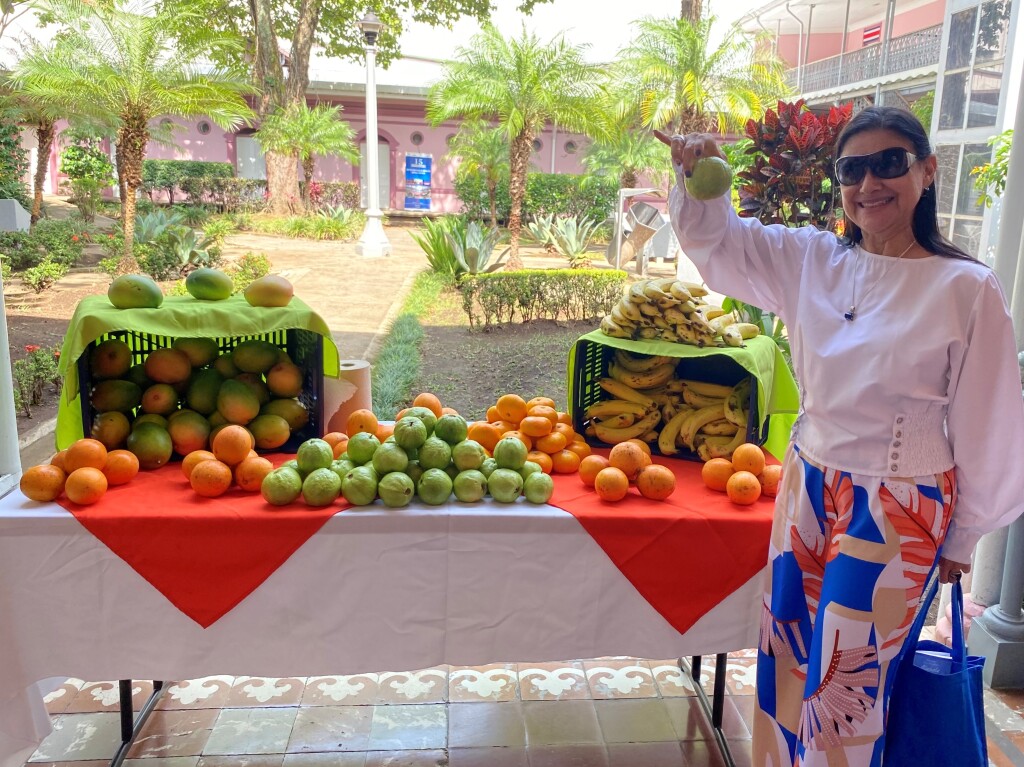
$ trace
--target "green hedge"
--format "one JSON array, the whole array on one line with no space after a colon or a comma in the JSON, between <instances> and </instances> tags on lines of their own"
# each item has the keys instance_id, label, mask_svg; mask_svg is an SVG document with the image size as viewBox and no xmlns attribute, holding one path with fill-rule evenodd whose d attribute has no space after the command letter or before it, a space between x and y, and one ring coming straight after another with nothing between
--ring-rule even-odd
<instances>
[{"instance_id":1,"label":"green hedge","mask_svg":"<svg viewBox=\"0 0 1024 767\"><path fill-rule=\"evenodd\" d=\"M27 210L30 206L29 192L23 180L29 169L28 153L22 148L20 130L16 122L4 115L0 115L0 199L11 198L20 202Z\"/></svg>"},{"instance_id":2,"label":"green hedge","mask_svg":"<svg viewBox=\"0 0 1024 767\"><path fill-rule=\"evenodd\" d=\"M536 319L577 320L596 318L605 314L621 296L628 279L627 273L619 270L578 269L550 270L532 270L506 271L465 276L460 282L464 308L472 326L531 321Z\"/></svg>"},{"instance_id":3,"label":"green hedge","mask_svg":"<svg viewBox=\"0 0 1024 767\"><path fill-rule=\"evenodd\" d=\"M524 218L545 215L583 217L603 221L611 215L617 200L618 180L562 174L530 173L527 177L527 185L523 211ZM455 191L461 202L465 213L475 219L489 219L489 200L484 182L478 175L460 174L455 180ZM496 196L498 219L507 222L511 206L507 180L498 184Z\"/></svg>"},{"instance_id":4,"label":"green hedge","mask_svg":"<svg viewBox=\"0 0 1024 767\"><path fill-rule=\"evenodd\" d=\"M181 190L195 203L202 202L204 196L213 192L212 179L234 178L234 168L230 163L186 160L143 160L143 191L150 195L157 191L163 191L168 193L170 204L174 204L176 191Z\"/></svg>"}]
</instances>

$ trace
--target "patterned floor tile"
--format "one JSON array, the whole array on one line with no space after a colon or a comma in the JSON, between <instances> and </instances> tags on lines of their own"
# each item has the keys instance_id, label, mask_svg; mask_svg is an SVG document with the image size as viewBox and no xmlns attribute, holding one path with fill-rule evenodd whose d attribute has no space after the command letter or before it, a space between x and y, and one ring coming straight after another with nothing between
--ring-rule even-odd
<instances>
[{"instance_id":1,"label":"patterned floor tile","mask_svg":"<svg viewBox=\"0 0 1024 767\"><path fill-rule=\"evenodd\" d=\"M201 755L219 715L217 709L187 709L183 710L153 711L137 737L128 755L132 758L171 757L197 756Z\"/></svg>"},{"instance_id":2,"label":"patterned floor tile","mask_svg":"<svg viewBox=\"0 0 1024 767\"><path fill-rule=\"evenodd\" d=\"M607 745L608 767L680 767L684 764L682 752L679 742L674 740L668 742L638 743L611 743Z\"/></svg>"},{"instance_id":3,"label":"patterned floor tile","mask_svg":"<svg viewBox=\"0 0 1024 767\"><path fill-rule=\"evenodd\" d=\"M565 745L563 746L537 746L528 748L530 767L608 767L608 754L605 745Z\"/></svg>"},{"instance_id":4,"label":"patterned floor tile","mask_svg":"<svg viewBox=\"0 0 1024 767\"><path fill-rule=\"evenodd\" d=\"M391 751L371 751L366 754L365 767L446 767L449 763L446 752L441 749L432 749L430 750Z\"/></svg>"},{"instance_id":5,"label":"patterned floor tile","mask_svg":"<svg viewBox=\"0 0 1024 767\"><path fill-rule=\"evenodd\" d=\"M592 697L596 700L616 698L658 698L658 688L655 683L652 671L647 661L633 659L603 661L584 661L584 667Z\"/></svg>"},{"instance_id":6,"label":"patterned floor tile","mask_svg":"<svg viewBox=\"0 0 1024 767\"><path fill-rule=\"evenodd\" d=\"M449 701L454 702L492 702L517 700L518 696L518 679L517 666L514 662L474 667L451 667L449 671Z\"/></svg>"},{"instance_id":7,"label":"patterned floor tile","mask_svg":"<svg viewBox=\"0 0 1024 767\"><path fill-rule=\"evenodd\" d=\"M270 707L283 706L298 706L303 696L305 679L295 678L269 678L240 676L235 678L225 706L233 708L252 706Z\"/></svg>"},{"instance_id":8,"label":"patterned floor tile","mask_svg":"<svg viewBox=\"0 0 1024 767\"><path fill-rule=\"evenodd\" d=\"M379 674L376 704L443 703L448 699L448 667L437 667L423 670L407 672L384 672Z\"/></svg>"},{"instance_id":9,"label":"patterned floor tile","mask_svg":"<svg viewBox=\"0 0 1024 767\"><path fill-rule=\"evenodd\" d=\"M120 690L118 681L103 681L101 682L84 682L78 693L65 709L65 713L93 713L107 711L119 712L120 708ZM132 687L132 702L133 708L136 712L143 706L152 692L152 683L148 681L133 680Z\"/></svg>"},{"instance_id":10,"label":"patterned floor tile","mask_svg":"<svg viewBox=\"0 0 1024 767\"><path fill-rule=\"evenodd\" d=\"M736 651L728 653L729 660L743 658L752 658L756 660L758 651L755 647Z\"/></svg>"},{"instance_id":11,"label":"patterned floor tile","mask_svg":"<svg viewBox=\"0 0 1024 767\"><path fill-rule=\"evenodd\" d=\"M32 767L107 767L111 759L77 761L41 762L29 762L25 764Z\"/></svg>"},{"instance_id":12,"label":"patterned floor tile","mask_svg":"<svg viewBox=\"0 0 1024 767\"><path fill-rule=\"evenodd\" d=\"M515 701L478 703L453 703L449 705L449 745L454 748L513 747L524 747L527 742L523 708L525 704Z\"/></svg>"},{"instance_id":13,"label":"patterned floor tile","mask_svg":"<svg viewBox=\"0 0 1024 767\"><path fill-rule=\"evenodd\" d=\"M645 743L669 741L676 742L677 736L663 699L641 699L639 700L608 700L595 702L595 708L604 741L608 743Z\"/></svg>"},{"instance_id":14,"label":"patterned floor tile","mask_svg":"<svg viewBox=\"0 0 1024 767\"><path fill-rule=\"evenodd\" d=\"M680 668L676 660L653 660L649 662L659 692L662 697L687 697L697 695L692 681L687 673Z\"/></svg>"},{"instance_id":15,"label":"patterned floor tile","mask_svg":"<svg viewBox=\"0 0 1024 767\"><path fill-rule=\"evenodd\" d=\"M198 679L180 681L168 684L162 695L157 708L163 710L170 710L188 708L223 708L229 699L234 676L211 676Z\"/></svg>"},{"instance_id":16,"label":"patterned floor tile","mask_svg":"<svg viewBox=\"0 0 1024 767\"><path fill-rule=\"evenodd\" d=\"M44 697L44 703L48 713L52 715L64 713L69 705L79 692L85 683L83 679L69 678L64 681L59 688L51 692Z\"/></svg>"},{"instance_id":17,"label":"patterned floor tile","mask_svg":"<svg viewBox=\"0 0 1024 767\"><path fill-rule=\"evenodd\" d=\"M987 688L984 692L984 704L986 716L998 729L1008 732L1024 732L1024 718L1005 702L1005 698L1000 696L994 691Z\"/></svg>"},{"instance_id":18,"label":"patterned floor tile","mask_svg":"<svg viewBox=\"0 0 1024 767\"><path fill-rule=\"evenodd\" d=\"M745 658L739 659L730 658L727 663L726 671L727 681L727 688L731 694L739 696L754 695L756 682L756 659Z\"/></svg>"},{"instance_id":19,"label":"patterned floor tile","mask_svg":"<svg viewBox=\"0 0 1024 767\"><path fill-rule=\"evenodd\" d=\"M680 742L685 765L698 765L702 767L727 767L726 763L723 758L715 741L692 740Z\"/></svg>"},{"instance_id":20,"label":"patterned floor tile","mask_svg":"<svg viewBox=\"0 0 1024 767\"><path fill-rule=\"evenodd\" d=\"M79 761L102 759L109 759L113 756L120 744L120 718L118 713L105 712L101 713L65 714L53 719L53 732L45 738L29 761L34 762Z\"/></svg>"},{"instance_id":21,"label":"patterned floor tile","mask_svg":"<svg viewBox=\"0 0 1024 767\"><path fill-rule=\"evenodd\" d=\"M714 734L709 720L705 715L697 698L671 698L664 701L665 705L678 737L680 741L699 740L714 740ZM727 738L743 740L750 738L750 731L745 722L743 714L737 706L737 702L746 701L743 705L753 706L753 696L742 696L734 698L726 697L723 713L723 732Z\"/></svg>"},{"instance_id":22,"label":"patterned floor tile","mask_svg":"<svg viewBox=\"0 0 1024 767\"><path fill-rule=\"evenodd\" d=\"M550 701L528 702L523 704L528 746L599 744L603 741L594 701L583 700L579 701Z\"/></svg>"},{"instance_id":23,"label":"patterned floor tile","mask_svg":"<svg viewBox=\"0 0 1024 767\"><path fill-rule=\"evenodd\" d=\"M341 675L331 676L311 677L307 679L301 701L301 706L340 705L371 705L376 703L378 695L378 674L374 673L345 676Z\"/></svg>"},{"instance_id":24,"label":"patterned floor tile","mask_svg":"<svg viewBox=\"0 0 1024 767\"><path fill-rule=\"evenodd\" d=\"M447 733L448 725L446 707L442 704L418 704L414 705L382 705L374 707L369 746L369 750L401 750L446 748L447 742Z\"/></svg>"},{"instance_id":25,"label":"patterned floor tile","mask_svg":"<svg viewBox=\"0 0 1024 767\"><path fill-rule=\"evenodd\" d=\"M523 747L485 747L481 748L450 748L448 754L448 767L529 767L528 750Z\"/></svg>"},{"instance_id":26,"label":"patterned floor tile","mask_svg":"<svg viewBox=\"0 0 1024 767\"><path fill-rule=\"evenodd\" d=\"M297 708L242 708L242 709L222 709L204 750L204 755L221 756L239 754L283 754L286 749L290 733L296 717Z\"/></svg>"},{"instance_id":27,"label":"patterned floor tile","mask_svg":"<svg viewBox=\"0 0 1024 767\"><path fill-rule=\"evenodd\" d=\"M270 755L247 755L213 756L202 757L197 763L196 767L282 767L284 756L280 754ZM146 763L138 767L149 767Z\"/></svg>"},{"instance_id":28,"label":"patterned floor tile","mask_svg":"<svg viewBox=\"0 0 1024 767\"><path fill-rule=\"evenodd\" d=\"M374 708L367 706L316 706L316 707L299 708L286 749L287 753L314 752L365 751L368 745Z\"/></svg>"},{"instance_id":29,"label":"patterned floor tile","mask_svg":"<svg viewBox=\"0 0 1024 767\"><path fill-rule=\"evenodd\" d=\"M589 699L591 696L582 661L559 663L518 664L518 678L521 699L525 701L548 700L574 700Z\"/></svg>"}]
</instances>

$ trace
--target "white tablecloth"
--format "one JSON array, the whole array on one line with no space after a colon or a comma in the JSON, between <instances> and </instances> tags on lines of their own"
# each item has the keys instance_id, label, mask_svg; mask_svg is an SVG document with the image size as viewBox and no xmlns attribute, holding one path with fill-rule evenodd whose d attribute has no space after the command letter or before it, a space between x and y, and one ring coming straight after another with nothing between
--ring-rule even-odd
<instances>
[{"instance_id":1,"label":"white tablecloth","mask_svg":"<svg viewBox=\"0 0 1024 767\"><path fill-rule=\"evenodd\" d=\"M663 659L755 647L763 574L749 580L684 634L675 631L633 587L571 514L550 506L453 503L439 507L414 506L400 510L362 506L334 516L279 569L238 606L205 630L178 610L60 506L29 502L16 490L0 500L0 767L18 767L50 729L37 682L53 677L180 680L218 674L284 677L418 669L440 664L475 665L505 661L549 661L621 655Z\"/></svg>"}]
</instances>

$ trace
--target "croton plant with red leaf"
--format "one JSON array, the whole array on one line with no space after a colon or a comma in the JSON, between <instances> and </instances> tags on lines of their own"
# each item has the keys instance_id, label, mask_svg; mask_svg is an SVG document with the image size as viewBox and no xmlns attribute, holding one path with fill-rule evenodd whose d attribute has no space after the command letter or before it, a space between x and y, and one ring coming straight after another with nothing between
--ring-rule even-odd
<instances>
[{"instance_id":1,"label":"croton plant with red leaf","mask_svg":"<svg viewBox=\"0 0 1024 767\"><path fill-rule=\"evenodd\" d=\"M744 133L753 143L746 151L755 158L751 166L739 174L742 184L739 189L740 216L755 217L765 224L783 224L789 226L814 225L823 229L836 230L836 204L838 200L838 184L834 175L833 154L836 138L852 115L852 103L839 107L830 107L827 113L819 114L808 109L802 99L793 103L779 102L776 110L767 110L762 121L749 120Z\"/></svg>"}]
</instances>

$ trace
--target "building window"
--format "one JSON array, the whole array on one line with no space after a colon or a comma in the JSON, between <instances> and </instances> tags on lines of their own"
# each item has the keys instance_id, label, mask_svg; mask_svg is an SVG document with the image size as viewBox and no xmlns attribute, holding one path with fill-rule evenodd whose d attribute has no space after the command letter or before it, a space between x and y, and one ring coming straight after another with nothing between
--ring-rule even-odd
<instances>
[{"instance_id":1,"label":"building window","mask_svg":"<svg viewBox=\"0 0 1024 767\"><path fill-rule=\"evenodd\" d=\"M211 124L206 121L200 121L198 124L197 129L200 134L205 135L209 134L211 130Z\"/></svg>"},{"instance_id":2,"label":"building window","mask_svg":"<svg viewBox=\"0 0 1024 767\"><path fill-rule=\"evenodd\" d=\"M532 143L533 151L540 152L543 148L543 142L539 139L534 139Z\"/></svg>"},{"instance_id":3,"label":"building window","mask_svg":"<svg viewBox=\"0 0 1024 767\"><path fill-rule=\"evenodd\" d=\"M421 132L416 131L411 134L410 139L411 143L415 146L419 146L422 145L424 138Z\"/></svg>"},{"instance_id":4,"label":"building window","mask_svg":"<svg viewBox=\"0 0 1024 767\"><path fill-rule=\"evenodd\" d=\"M972 169L991 160L992 148L985 143L939 145L936 149L939 169L937 184L938 188L937 205L941 233L962 249L979 258L985 256L981 251L981 239L984 211L978 204L979 193L975 188Z\"/></svg>"},{"instance_id":5,"label":"building window","mask_svg":"<svg viewBox=\"0 0 1024 767\"><path fill-rule=\"evenodd\" d=\"M977 7L966 9L952 15L951 20L938 128L946 130L992 126L996 124L1010 16L1010 0L990 0Z\"/></svg>"},{"instance_id":6,"label":"building window","mask_svg":"<svg viewBox=\"0 0 1024 767\"><path fill-rule=\"evenodd\" d=\"M160 119L160 124L162 128L167 129L171 128L174 122L169 118L165 118Z\"/></svg>"},{"instance_id":7,"label":"building window","mask_svg":"<svg viewBox=\"0 0 1024 767\"><path fill-rule=\"evenodd\" d=\"M567 141L564 145L564 151L568 154L575 154L578 150L578 145L573 141Z\"/></svg>"}]
</instances>

